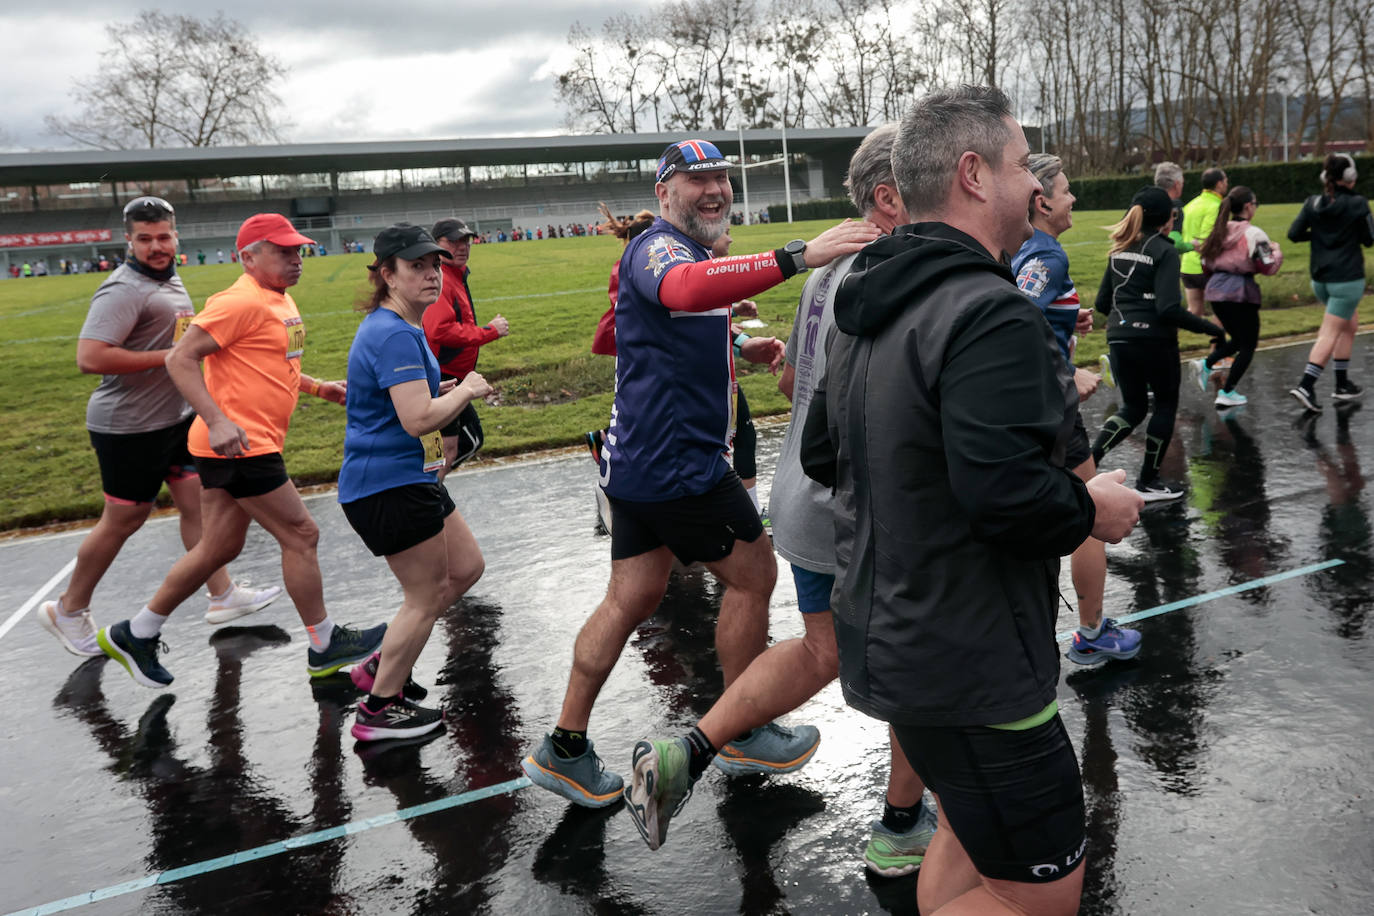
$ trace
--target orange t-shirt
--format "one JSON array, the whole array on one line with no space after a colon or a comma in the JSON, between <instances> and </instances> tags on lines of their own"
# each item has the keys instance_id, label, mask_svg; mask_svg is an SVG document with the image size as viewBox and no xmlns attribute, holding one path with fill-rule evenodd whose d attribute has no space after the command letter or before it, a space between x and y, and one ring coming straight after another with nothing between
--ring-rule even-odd
<instances>
[{"instance_id":1,"label":"orange t-shirt","mask_svg":"<svg viewBox=\"0 0 1374 916\"><path fill-rule=\"evenodd\" d=\"M208 391L225 415L245 430L250 444L244 458L282 452L290 418L298 399L305 328L296 306L289 295L266 289L245 273L228 290L212 295L192 323L208 333L221 348L204 359L204 376ZM221 457L210 448L207 424L197 415L188 435L188 451L199 457Z\"/></svg>"}]
</instances>

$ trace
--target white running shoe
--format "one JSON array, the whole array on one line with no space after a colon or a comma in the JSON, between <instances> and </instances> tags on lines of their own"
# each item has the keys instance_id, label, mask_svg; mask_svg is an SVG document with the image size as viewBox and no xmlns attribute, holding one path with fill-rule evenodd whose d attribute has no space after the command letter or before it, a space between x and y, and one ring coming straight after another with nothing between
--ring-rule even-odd
<instances>
[{"instance_id":1,"label":"white running shoe","mask_svg":"<svg viewBox=\"0 0 1374 916\"><path fill-rule=\"evenodd\" d=\"M40 625L58 639L66 650L75 655L86 657L91 657L103 654L96 638L97 629L89 610L84 610L78 615L68 615L60 613L57 608L57 602L47 601L40 604L36 612Z\"/></svg>"},{"instance_id":2,"label":"white running shoe","mask_svg":"<svg viewBox=\"0 0 1374 916\"><path fill-rule=\"evenodd\" d=\"M205 617L206 622L211 625L220 625L257 612L271 604L283 592L280 586L273 586L262 589L255 589L247 583L236 583L227 596L221 599L211 598Z\"/></svg>"},{"instance_id":3,"label":"white running shoe","mask_svg":"<svg viewBox=\"0 0 1374 916\"><path fill-rule=\"evenodd\" d=\"M1184 495L1184 490L1174 487L1157 480L1149 484L1135 487L1146 503L1176 499Z\"/></svg>"}]
</instances>

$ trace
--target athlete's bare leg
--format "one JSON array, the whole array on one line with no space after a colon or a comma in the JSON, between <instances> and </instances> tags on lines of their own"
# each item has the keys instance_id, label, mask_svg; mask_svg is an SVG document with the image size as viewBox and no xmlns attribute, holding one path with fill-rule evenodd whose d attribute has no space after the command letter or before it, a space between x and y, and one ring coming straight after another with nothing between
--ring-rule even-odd
<instances>
[{"instance_id":1,"label":"athlete's bare leg","mask_svg":"<svg viewBox=\"0 0 1374 916\"><path fill-rule=\"evenodd\" d=\"M168 480L167 484L174 504L178 510L180 534L185 549L189 551L199 541L201 533L201 496L202 490L198 476L193 475L175 480ZM231 588L233 584L226 567L222 566L211 574L206 584L210 595L215 596L222 595Z\"/></svg>"},{"instance_id":2,"label":"athlete's bare leg","mask_svg":"<svg viewBox=\"0 0 1374 916\"><path fill-rule=\"evenodd\" d=\"M1102 620L1106 570L1105 543L1089 536L1071 555L1071 577L1077 597L1080 626L1092 629ZM1073 470L1085 483L1097 474L1094 460L1090 457Z\"/></svg>"},{"instance_id":3,"label":"athlete's bare leg","mask_svg":"<svg viewBox=\"0 0 1374 916\"><path fill-rule=\"evenodd\" d=\"M60 598L61 606L69 612L88 608L95 588L129 537L143 525L153 508L153 503L139 503L131 505L113 502L107 499L98 522L83 540L78 549L77 560L70 581Z\"/></svg>"},{"instance_id":4,"label":"athlete's bare leg","mask_svg":"<svg viewBox=\"0 0 1374 916\"><path fill-rule=\"evenodd\" d=\"M776 562L769 537L762 533L752 542L736 541L730 554L721 560L705 564L709 570L725 587L716 628L716 649L725 685L728 689L766 648L768 627L768 605L776 579Z\"/></svg>"},{"instance_id":5,"label":"athlete's bare leg","mask_svg":"<svg viewBox=\"0 0 1374 916\"><path fill-rule=\"evenodd\" d=\"M243 546L251 518L226 490L220 488L202 489L201 502L201 539L175 563L147 607L153 612L164 617L169 615L207 581L212 574L238 556Z\"/></svg>"}]
</instances>

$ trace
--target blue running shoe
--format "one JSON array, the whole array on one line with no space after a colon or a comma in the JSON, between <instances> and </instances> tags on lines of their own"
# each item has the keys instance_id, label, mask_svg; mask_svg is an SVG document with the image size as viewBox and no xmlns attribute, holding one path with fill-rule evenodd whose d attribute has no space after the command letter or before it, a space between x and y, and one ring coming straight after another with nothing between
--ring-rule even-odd
<instances>
[{"instance_id":1,"label":"blue running shoe","mask_svg":"<svg viewBox=\"0 0 1374 916\"><path fill-rule=\"evenodd\" d=\"M322 651L316 651L312 646L307 653L307 666L309 675L314 678L328 677L345 667L366 661L373 653L379 650L388 625L384 623L365 630L356 630L343 625L336 625L333 629L329 646Z\"/></svg>"},{"instance_id":2,"label":"blue running shoe","mask_svg":"<svg viewBox=\"0 0 1374 916\"><path fill-rule=\"evenodd\" d=\"M593 742L588 741L588 748L582 755L572 758L561 758L555 752L551 736L546 736L540 746L522 761L521 767L526 776L535 784L584 807L601 808L609 806L620 800L624 782L618 774L605 771L603 763L594 750Z\"/></svg>"},{"instance_id":3,"label":"blue running shoe","mask_svg":"<svg viewBox=\"0 0 1374 916\"><path fill-rule=\"evenodd\" d=\"M1212 369L1207 364L1205 358L1191 360L1191 365L1197 373L1197 380L1201 391L1205 394L1208 389Z\"/></svg>"},{"instance_id":4,"label":"blue running shoe","mask_svg":"<svg viewBox=\"0 0 1374 916\"><path fill-rule=\"evenodd\" d=\"M1135 657L1140 651L1142 636L1137 630L1118 627L1112 618L1104 618L1099 636L1092 640L1088 640L1079 632L1075 631L1067 655L1072 662L1086 666L1098 666L1112 659L1127 660Z\"/></svg>"},{"instance_id":5,"label":"blue running shoe","mask_svg":"<svg viewBox=\"0 0 1374 916\"><path fill-rule=\"evenodd\" d=\"M1214 402L1216 407L1236 407L1245 406L1248 402L1248 398L1242 394L1233 390L1222 390L1217 396Z\"/></svg>"},{"instance_id":6,"label":"blue running shoe","mask_svg":"<svg viewBox=\"0 0 1374 916\"><path fill-rule=\"evenodd\" d=\"M658 850L665 840L670 819L680 812L692 794L693 782L689 773L690 750L686 738L637 742L632 754L632 781L624 793L630 813L641 835L651 850Z\"/></svg>"},{"instance_id":7,"label":"blue running shoe","mask_svg":"<svg viewBox=\"0 0 1374 916\"><path fill-rule=\"evenodd\" d=\"M722 747L713 761L714 766L723 772L733 775L760 774L768 775L786 773L799 769L807 763L819 745L820 737L818 729L808 725L789 728L773 722L756 729L748 739L730 742Z\"/></svg>"},{"instance_id":8,"label":"blue running shoe","mask_svg":"<svg viewBox=\"0 0 1374 916\"><path fill-rule=\"evenodd\" d=\"M174 678L158 661L158 653L167 649L159 637L140 639L132 635L129 621L125 620L98 631L96 638L101 650L124 667L139 685L156 688L170 685Z\"/></svg>"},{"instance_id":9,"label":"blue running shoe","mask_svg":"<svg viewBox=\"0 0 1374 916\"><path fill-rule=\"evenodd\" d=\"M881 819L874 821L872 835L864 854L865 866L874 874L885 877L900 877L917 871L923 863L924 856L937 828L937 815L933 809L924 803L915 825L906 833L898 833L884 826Z\"/></svg>"}]
</instances>

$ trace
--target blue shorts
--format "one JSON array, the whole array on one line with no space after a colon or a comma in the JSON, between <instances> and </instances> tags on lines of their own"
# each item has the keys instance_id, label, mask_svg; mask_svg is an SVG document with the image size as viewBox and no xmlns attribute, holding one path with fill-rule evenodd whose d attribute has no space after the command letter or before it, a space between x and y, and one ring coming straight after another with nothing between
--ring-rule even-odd
<instances>
[{"instance_id":1,"label":"blue shorts","mask_svg":"<svg viewBox=\"0 0 1374 916\"><path fill-rule=\"evenodd\" d=\"M831 609L831 596L836 578L829 574L817 573L793 564L791 565L800 613L807 614L826 612Z\"/></svg>"}]
</instances>

